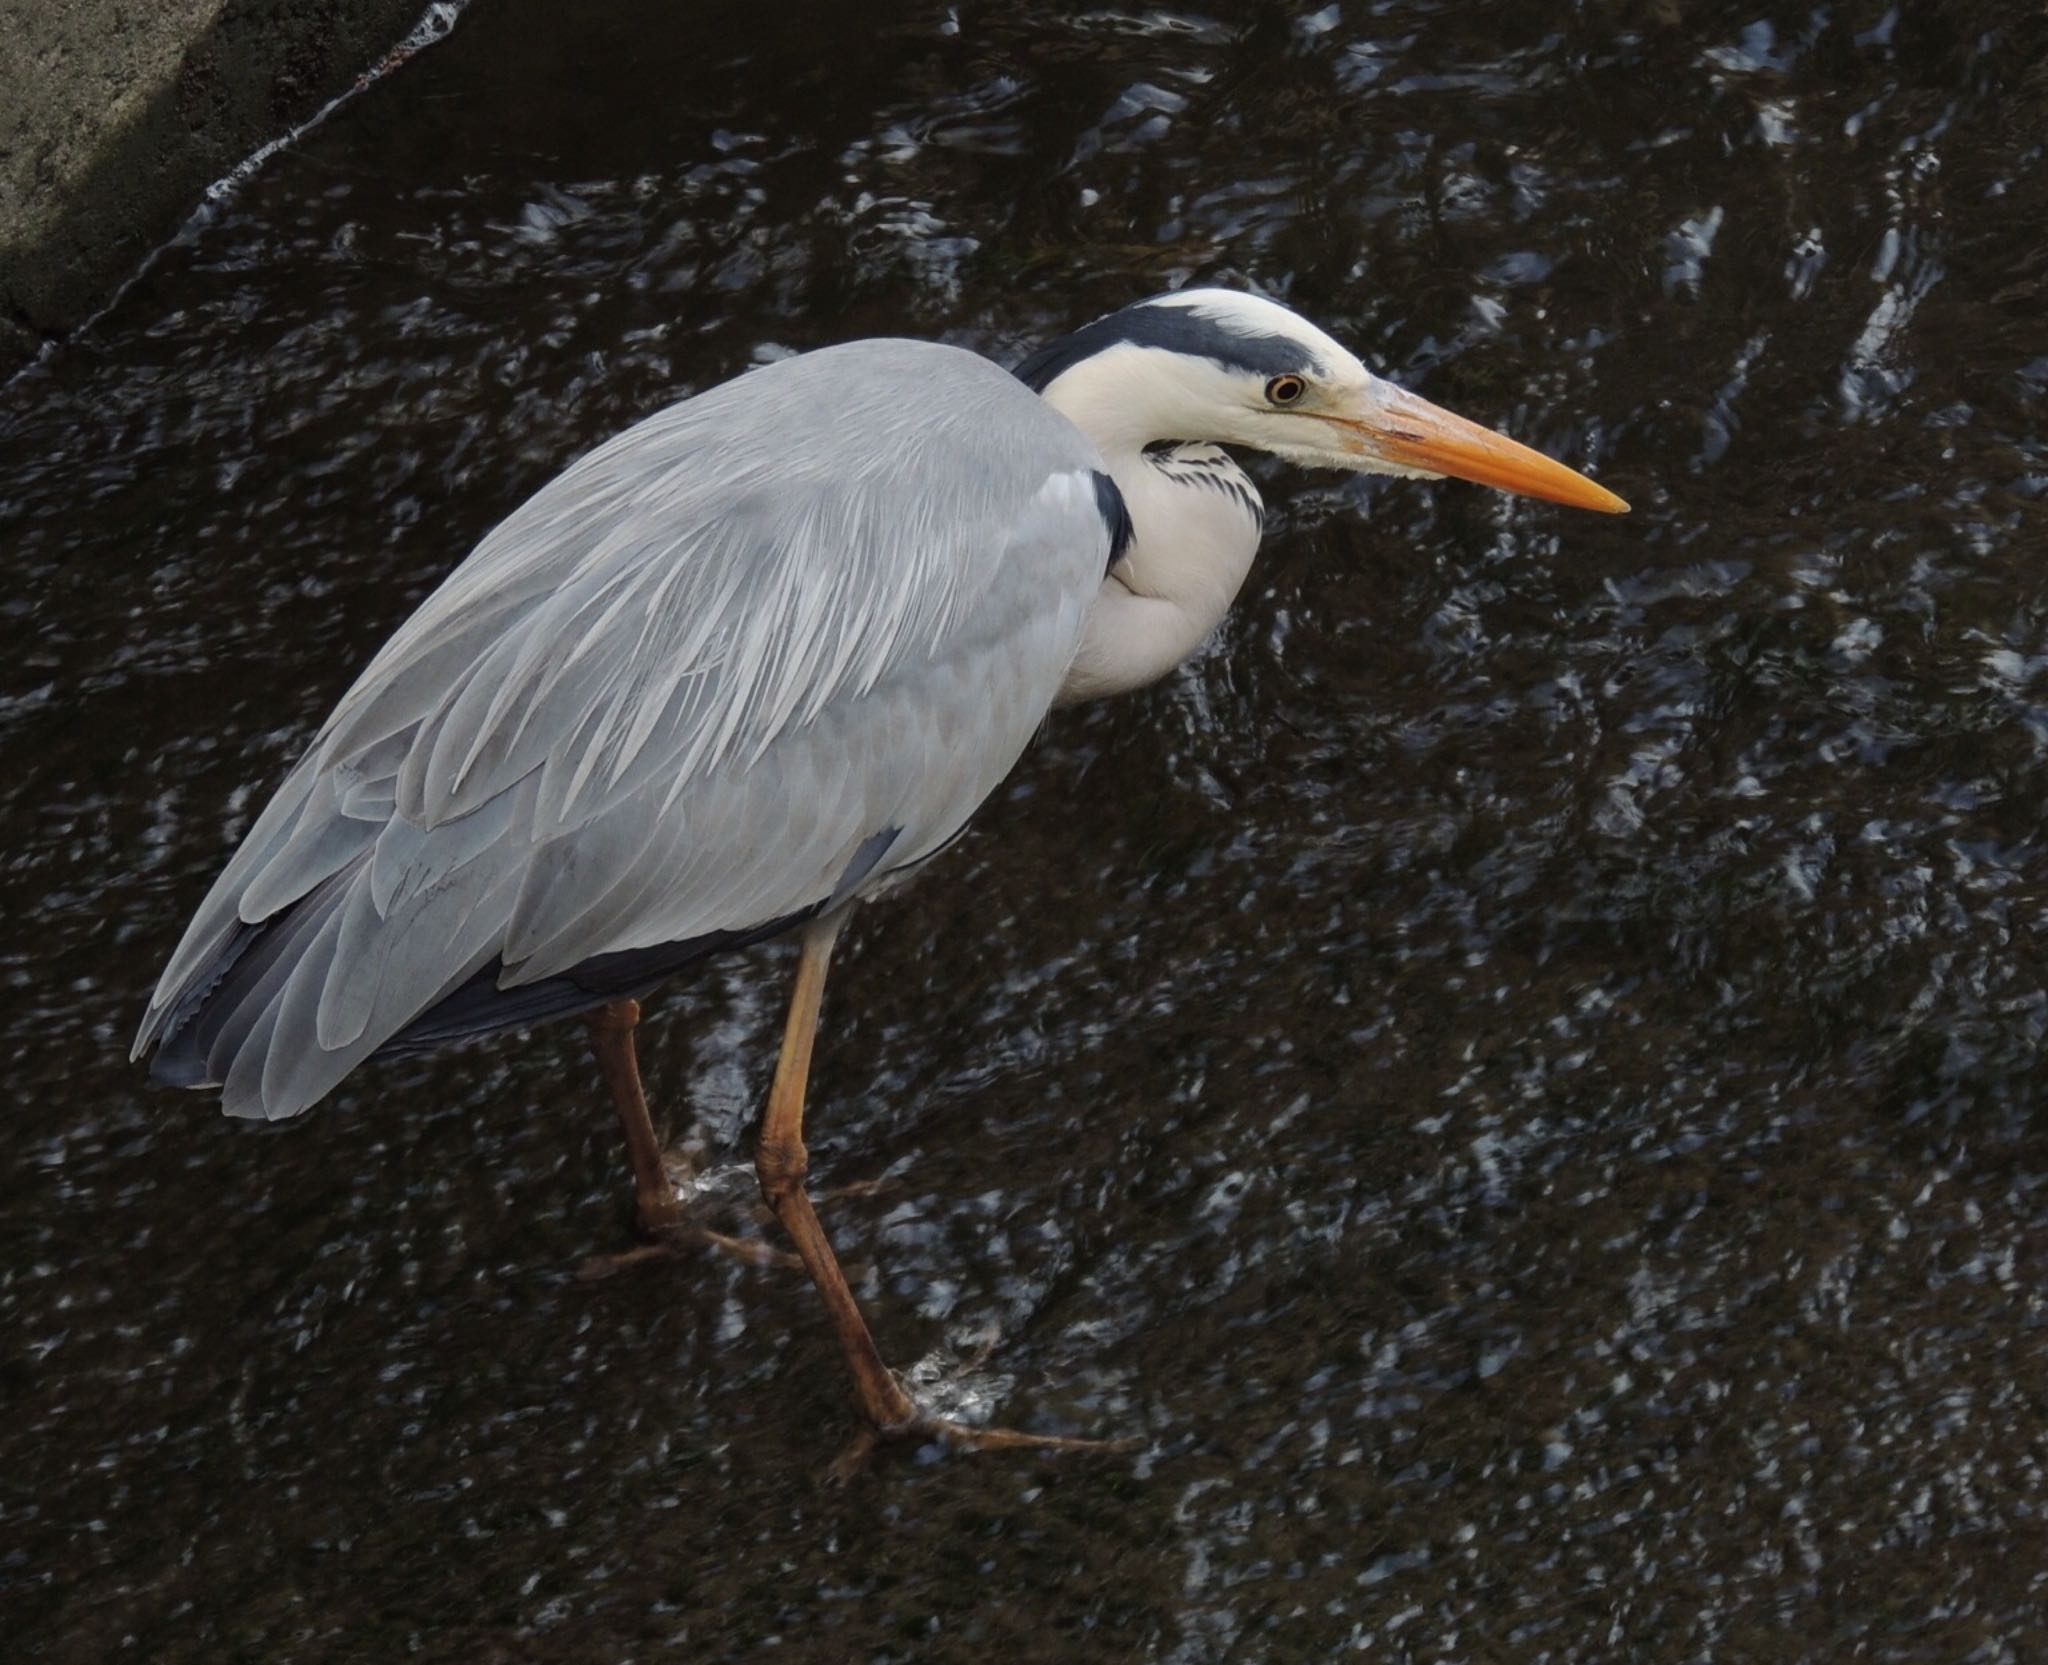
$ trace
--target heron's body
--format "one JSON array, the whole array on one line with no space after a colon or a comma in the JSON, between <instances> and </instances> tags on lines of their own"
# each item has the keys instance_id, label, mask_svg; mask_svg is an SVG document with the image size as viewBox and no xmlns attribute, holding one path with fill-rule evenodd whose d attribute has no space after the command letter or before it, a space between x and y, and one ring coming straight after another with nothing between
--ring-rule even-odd
<instances>
[{"instance_id":1,"label":"heron's body","mask_svg":"<svg viewBox=\"0 0 2048 1665\"><path fill-rule=\"evenodd\" d=\"M676 1213L632 1060L633 1000L704 954L806 926L798 992L760 1143L761 1181L831 1309L871 1427L908 1427L914 1409L881 1365L802 1190L801 1098L826 957L846 908L943 849L1009 770L1053 704L1114 693L1165 675L1214 630L1247 576L1263 527L1259 496L1217 440L1319 465L1409 474L1446 472L1590 507L1625 507L1569 470L1381 383L1331 338L1269 301L1199 290L1139 304L1057 342L1010 375L965 350L906 341L866 341L784 360L658 413L580 459L491 532L361 673L215 883L162 976L136 1043L163 1081L218 1089L229 1112L276 1118L305 1110L366 1058L555 1016L589 1014L627 1133L644 1220L663 1224Z\"/></svg>"},{"instance_id":2,"label":"heron's body","mask_svg":"<svg viewBox=\"0 0 2048 1665\"><path fill-rule=\"evenodd\" d=\"M302 1111L371 1054L575 1012L650 987L703 953L777 932L916 865L953 838L1019 756L1064 680L1113 547L1095 447L1015 378L965 350L908 341L871 341L792 358L655 415L580 460L494 530L363 671L214 887L166 973L143 1038L161 1038L156 1073L182 1083L219 1083L231 1113L280 1117ZM862 436L858 493L846 490L844 439ZM909 383L932 397L906 408L893 391Z\"/></svg>"}]
</instances>

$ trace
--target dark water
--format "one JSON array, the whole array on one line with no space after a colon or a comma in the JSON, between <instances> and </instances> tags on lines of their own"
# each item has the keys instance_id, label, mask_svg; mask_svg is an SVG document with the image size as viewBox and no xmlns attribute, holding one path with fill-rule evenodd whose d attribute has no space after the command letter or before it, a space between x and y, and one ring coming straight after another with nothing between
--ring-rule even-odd
<instances>
[{"instance_id":1,"label":"dark water","mask_svg":"<svg viewBox=\"0 0 2048 1665\"><path fill-rule=\"evenodd\" d=\"M2048 1658L2048 1153L2040 1123L2048 863L2048 28L2033 5L1380 4L1180 10L483 3L456 32L284 156L0 409L5 1122L0 1137L0 1612L9 1657L234 1661L827 1660L2018 1661ZM579 1284L578 1258L627 1241L627 1193L609 1114L572 1029L362 1073L304 1122L254 1129L144 1086L124 1055L148 983L239 830L362 660L494 519L595 439L766 354L879 331L943 337L1007 356L1103 309L1192 277L1262 284L1428 395L1589 466L1637 505L1615 522L1454 488L1260 474L1275 512L1263 563L1220 641L1162 688L1058 719L961 851L857 926L838 966L813 1103L816 1177L889 1183L829 1210L887 1353L965 1415L1145 1437L1135 1458L898 1459L846 1493L812 1479L850 1429L836 1354L801 1278L704 1263ZM736 1161L774 1052L787 950L724 961L662 1002L644 1049L666 1115Z\"/></svg>"}]
</instances>

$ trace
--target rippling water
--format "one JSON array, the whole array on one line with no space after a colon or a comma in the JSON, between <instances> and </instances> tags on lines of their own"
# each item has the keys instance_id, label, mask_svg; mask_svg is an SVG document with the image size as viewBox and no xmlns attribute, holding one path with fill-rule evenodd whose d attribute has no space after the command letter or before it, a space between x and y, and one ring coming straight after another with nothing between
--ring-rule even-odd
<instances>
[{"instance_id":1,"label":"rippling water","mask_svg":"<svg viewBox=\"0 0 2048 1665\"><path fill-rule=\"evenodd\" d=\"M2028 5L1398 4L1181 10L494 3L272 164L155 265L110 317L0 401L3 1026L13 1110L0 1137L0 1623L50 1660L1223 1659L2020 1661L2048 1656L2047 1161L2039 1123L2048 716L2048 24ZM362 1072L305 1122L253 1129L144 1086L124 1054L146 988L213 871L357 666L494 519L600 436L764 357L865 333L936 335L1005 356L1137 295L1199 277L1263 285L1429 396L1590 467L1637 505L1613 523L1456 487L1260 474L1274 513L1263 563L1221 639L1161 688L1058 719L961 851L858 925L836 975L814 1102L816 1176L884 1184L829 1211L888 1354L969 1415L1146 1437L1135 1459L898 1461L844 1494L810 1478L848 1431L837 1357L801 1278L702 1264L579 1284L578 1257L625 1241L626 1190L609 1114L572 1030ZM644 1048L660 1102L722 1162L739 1159L776 1042L786 949L721 962L665 999Z\"/></svg>"}]
</instances>

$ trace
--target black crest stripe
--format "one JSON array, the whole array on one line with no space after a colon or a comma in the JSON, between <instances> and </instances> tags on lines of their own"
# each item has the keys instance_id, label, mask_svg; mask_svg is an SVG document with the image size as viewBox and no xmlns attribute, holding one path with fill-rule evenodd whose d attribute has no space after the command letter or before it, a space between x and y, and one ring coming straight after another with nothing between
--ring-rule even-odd
<instances>
[{"instance_id":1,"label":"black crest stripe","mask_svg":"<svg viewBox=\"0 0 2048 1665\"><path fill-rule=\"evenodd\" d=\"M1127 344L1207 358L1230 369L1266 378L1287 374L1317 376L1326 370L1303 343L1284 335L1246 331L1214 316L1184 305L1141 302L1086 326L1054 342L1022 362L1013 373L1036 391L1042 391L1070 368L1114 346Z\"/></svg>"}]
</instances>

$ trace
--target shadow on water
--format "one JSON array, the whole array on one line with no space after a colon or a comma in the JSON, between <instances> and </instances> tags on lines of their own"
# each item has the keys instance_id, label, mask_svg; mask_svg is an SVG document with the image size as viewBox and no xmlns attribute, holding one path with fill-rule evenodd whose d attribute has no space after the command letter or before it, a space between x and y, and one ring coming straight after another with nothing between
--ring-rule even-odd
<instances>
[{"instance_id":1,"label":"shadow on water","mask_svg":"<svg viewBox=\"0 0 2048 1665\"><path fill-rule=\"evenodd\" d=\"M26 1656L57 1660L1004 1659L2024 1660L2048 1654L2043 1276L2048 1180L2038 1123L2048 679L2048 76L2043 22L2025 5L1399 4L1286 9L559 7L499 0L272 166L0 410L4 1024L13 1109L0 1138L0 1618ZM892 1358L934 1370L1001 1340L958 1388L973 1413L1148 1437L1136 1459L903 1461L846 1494L810 1480L847 1430L836 1357L802 1280L706 1265L579 1285L570 1269L626 1233L621 1164L577 1036L561 1030L360 1074L304 1123L253 1129L143 1086L124 1051L148 983L225 851L361 661L495 518L598 437L767 355L873 332L940 336L1003 356L1146 291L1200 276L1265 285L1427 394L1589 466L1637 504L1612 524L1461 488L1268 476L1269 549L1222 638L1160 689L1057 719L961 851L856 928L831 997L813 1141L823 1181L887 1180L830 1217ZM670 1116L736 1157L775 1041L786 949L725 961L665 999L646 1050Z\"/></svg>"}]
</instances>

